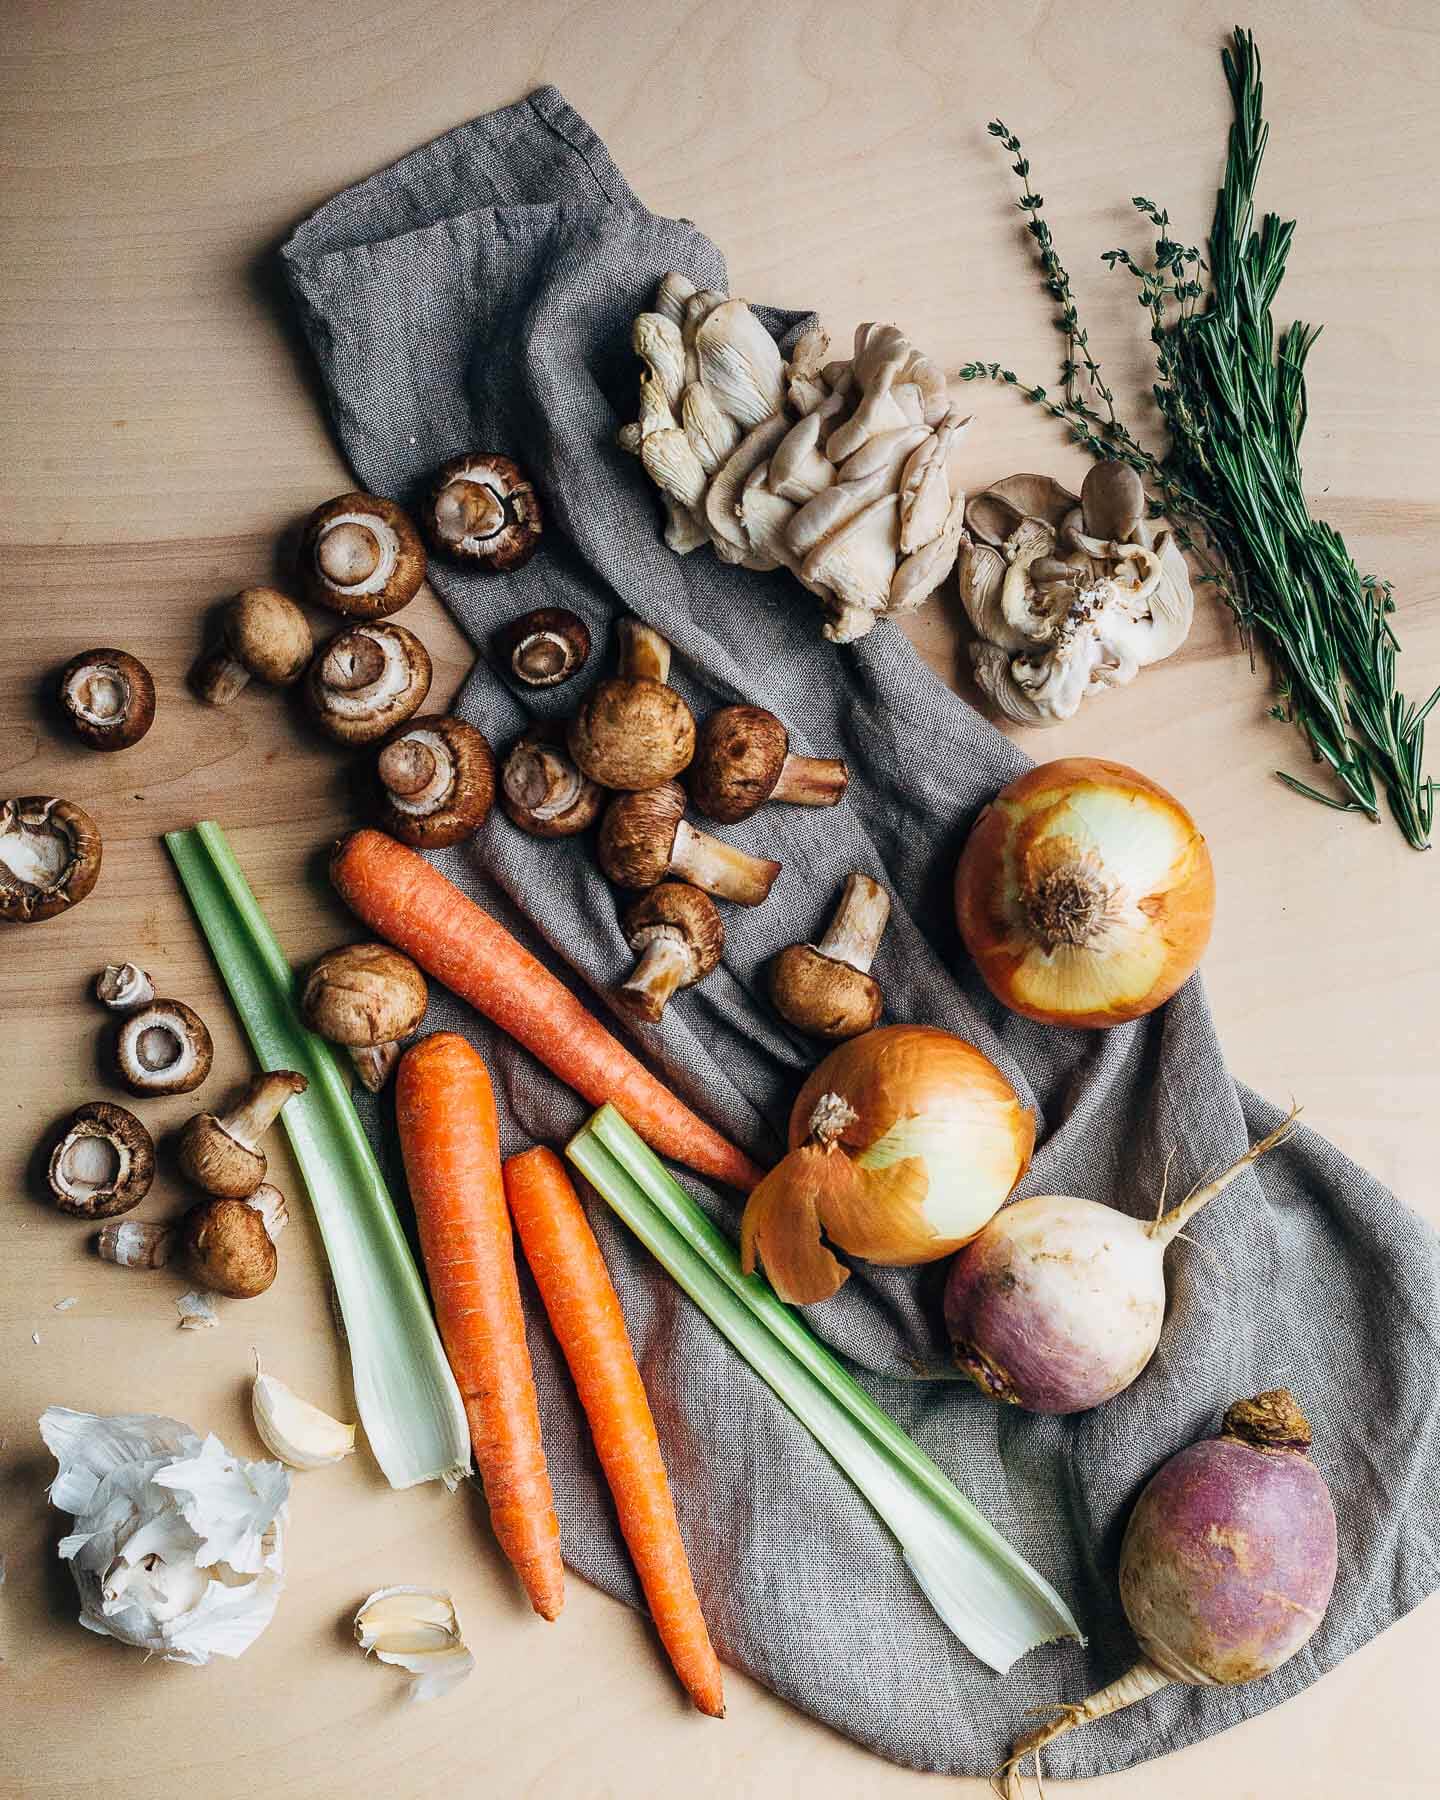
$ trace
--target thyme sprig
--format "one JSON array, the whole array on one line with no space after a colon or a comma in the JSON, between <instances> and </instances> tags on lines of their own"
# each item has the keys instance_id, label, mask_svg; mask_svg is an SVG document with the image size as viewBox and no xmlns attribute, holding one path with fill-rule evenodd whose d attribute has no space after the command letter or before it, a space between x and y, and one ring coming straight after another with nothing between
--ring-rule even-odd
<instances>
[{"instance_id":1,"label":"thyme sprig","mask_svg":"<svg viewBox=\"0 0 1440 1800\"><path fill-rule=\"evenodd\" d=\"M1271 716L1294 725L1334 780L1332 793L1277 771L1286 786L1323 804L1380 818L1380 791L1410 845L1428 849L1434 814L1436 783L1423 772L1424 726L1440 690L1416 705L1397 688L1393 597L1388 583L1360 574L1339 532L1311 515L1304 496L1299 447L1308 414L1304 368L1321 328L1297 323L1277 332L1272 313L1296 226L1269 213L1255 223L1254 196L1268 135L1258 55L1252 33L1239 29L1221 57L1235 113L1206 256L1173 235L1168 211L1141 195L1131 203L1156 234L1147 257L1116 248L1102 260L1133 275L1157 359L1154 397L1170 441L1165 455L1156 456L1126 427L1079 316L1070 277L1059 255L1019 137L998 118L987 128L1009 154L1022 190L1019 202L1064 343L1057 390L1025 383L998 363L971 362L960 375L1010 386L1054 417L1091 456L1128 462L1152 488L1152 511L1169 517L1182 544L1232 611L1248 644L1258 642L1271 657L1278 696Z\"/></svg>"}]
</instances>

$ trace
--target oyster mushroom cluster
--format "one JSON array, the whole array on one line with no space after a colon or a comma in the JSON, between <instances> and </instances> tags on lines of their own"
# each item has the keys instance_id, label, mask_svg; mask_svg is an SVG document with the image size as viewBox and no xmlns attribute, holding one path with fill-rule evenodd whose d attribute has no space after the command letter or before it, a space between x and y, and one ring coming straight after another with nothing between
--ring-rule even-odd
<instances>
[{"instance_id":1,"label":"oyster mushroom cluster","mask_svg":"<svg viewBox=\"0 0 1440 1800\"><path fill-rule=\"evenodd\" d=\"M1088 694L1131 682L1140 669L1173 654L1189 635L1194 597L1185 559L1170 530L1147 521L1144 490L1135 470L1113 460L1091 468L1078 498L1046 476L1014 475L971 497L965 512L968 534L959 557L960 597L979 639L970 649L977 683L1002 715L1020 724L1049 725L1072 717Z\"/></svg>"},{"instance_id":2,"label":"oyster mushroom cluster","mask_svg":"<svg viewBox=\"0 0 1440 1800\"><path fill-rule=\"evenodd\" d=\"M746 301L696 287L675 271L659 283L653 309L636 316L631 344L645 366L640 385L640 417L620 431L621 446L637 454L665 499L667 545L683 555L709 542L723 561L758 571L786 567L819 599L828 638L844 644L867 634L879 616L911 610L936 589L953 568L965 524L956 457L967 419L951 404L943 372L891 324L861 325L850 360L824 361L829 339L818 327L804 334L788 362Z\"/></svg>"}]
</instances>

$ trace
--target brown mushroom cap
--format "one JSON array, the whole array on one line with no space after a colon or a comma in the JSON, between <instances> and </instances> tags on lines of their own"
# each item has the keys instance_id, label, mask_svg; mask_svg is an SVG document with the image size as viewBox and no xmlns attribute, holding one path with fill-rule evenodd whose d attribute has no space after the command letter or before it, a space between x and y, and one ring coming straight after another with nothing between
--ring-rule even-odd
<instances>
[{"instance_id":1,"label":"brown mushroom cap","mask_svg":"<svg viewBox=\"0 0 1440 1800\"><path fill-rule=\"evenodd\" d=\"M423 703L431 682L431 660L422 642L406 628L388 620L351 626L318 648L304 680L306 704L319 727L338 742L357 746L375 742L409 719Z\"/></svg>"},{"instance_id":2,"label":"brown mushroom cap","mask_svg":"<svg viewBox=\"0 0 1440 1800\"><path fill-rule=\"evenodd\" d=\"M278 1269L278 1256L261 1212L243 1199L219 1198L198 1204L185 1216L181 1226L181 1242L189 1272L199 1286L230 1298L256 1297L273 1283Z\"/></svg>"},{"instance_id":3,"label":"brown mushroom cap","mask_svg":"<svg viewBox=\"0 0 1440 1800\"><path fill-rule=\"evenodd\" d=\"M566 747L566 727L561 721L542 721L530 726L509 750L501 770L500 803L508 818L528 834L546 839L573 836L588 829L598 815L607 793L578 770Z\"/></svg>"},{"instance_id":4,"label":"brown mushroom cap","mask_svg":"<svg viewBox=\"0 0 1440 1800\"><path fill-rule=\"evenodd\" d=\"M614 991L615 1002L647 1022L658 1022L672 993L702 981L717 965L723 953L725 936L720 914L709 896L689 883L665 881L641 896L623 915L622 927L627 943L640 960L629 979Z\"/></svg>"},{"instance_id":5,"label":"brown mushroom cap","mask_svg":"<svg viewBox=\"0 0 1440 1800\"><path fill-rule=\"evenodd\" d=\"M241 1144L228 1133L216 1115L203 1112L194 1116L183 1129L177 1141L176 1152L180 1169L186 1178L209 1193L241 1200L254 1193L264 1180L267 1170L267 1158L261 1149Z\"/></svg>"},{"instance_id":6,"label":"brown mushroom cap","mask_svg":"<svg viewBox=\"0 0 1440 1800\"><path fill-rule=\"evenodd\" d=\"M749 705L732 705L712 713L701 728L690 774L691 791L698 810L721 823L735 823L751 815L770 798L784 767L789 748L788 733L782 722L766 709Z\"/></svg>"},{"instance_id":7,"label":"brown mushroom cap","mask_svg":"<svg viewBox=\"0 0 1440 1800\"><path fill-rule=\"evenodd\" d=\"M131 1092L142 1097L175 1095L192 1091L207 1079L213 1063L213 1042L203 1019L184 1002L158 997L128 1014L115 1030L114 1061L119 1081Z\"/></svg>"},{"instance_id":8,"label":"brown mushroom cap","mask_svg":"<svg viewBox=\"0 0 1440 1800\"><path fill-rule=\"evenodd\" d=\"M658 787L620 794L610 802L601 824L597 856L604 874L623 888L649 888L660 882L670 869L676 835L685 811L686 796L678 784L669 780Z\"/></svg>"},{"instance_id":9,"label":"brown mushroom cap","mask_svg":"<svg viewBox=\"0 0 1440 1800\"><path fill-rule=\"evenodd\" d=\"M151 1186L155 1169L154 1144L142 1122L126 1109L103 1101L84 1104L68 1118L48 1163L48 1186L56 1208L74 1217L103 1220L127 1212L140 1203Z\"/></svg>"},{"instance_id":10,"label":"brown mushroom cap","mask_svg":"<svg viewBox=\"0 0 1440 1800\"><path fill-rule=\"evenodd\" d=\"M277 589L253 586L238 593L222 614L222 647L202 657L191 672L190 683L200 699L217 706L230 704L252 677L273 686L291 685L301 677L313 651L313 636L308 620L297 604Z\"/></svg>"},{"instance_id":11,"label":"brown mushroom cap","mask_svg":"<svg viewBox=\"0 0 1440 1800\"><path fill-rule=\"evenodd\" d=\"M495 787L495 762L488 740L472 725L451 715L431 715L412 719L378 751L375 774L381 791L378 813L382 828L403 842L420 848L439 848L461 842L483 823L491 808Z\"/></svg>"},{"instance_id":12,"label":"brown mushroom cap","mask_svg":"<svg viewBox=\"0 0 1440 1800\"><path fill-rule=\"evenodd\" d=\"M54 917L84 899L95 885L101 867L102 847L99 829L84 810L66 800L40 796L29 796L0 802L0 922L33 922Z\"/></svg>"},{"instance_id":13,"label":"brown mushroom cap","mask_svg":"<svg viewBox=\"0 0 1440 1800\"><path fill-rule=\"evenodd\" d=\"M356 618L373 619L386 617L408 604L423 582L426 569L425 552L416 528L404 511L390 499L352 491L326 502L310 515L302 536L299 557L300 574L306 593L315 603Z\"/></svg>"},{"instance_id":14,"label":"brown mushroom cap","mask_svg":"<svg viewBox=\"0 0 1440 1800\"><path fill-rule=\"evenodd\" d=\"M435 551L473 568L497 572L513 571L528 562L539 546L543 528L541 506L533 485L512 459L495 453L466 453L450 459L437 471L423 514L427 535Z\"/></svg>"},{"instance_id":15,"label":"brown mushroom cap","mask_svg":"<svg viewBox=\"0 0 1440 1800\"><path fill-rule=\"evenodd\" d=\"M493 639L496 657L515 679L529 687L552 687L567 681L583 667L591 651L591 635L584 621L566 608L539 607L500 627Z\"/></svg>"},{"instance_id":16,"label":"brown mushroom cap","mask_svg":"<svg viewBox=\"0 0 1440 1800\"><path fill-rule=\"evenodd\" d=\"M409 958L381 943L363 943L338 947L319 958L308 973L301 994L301 1011L311 1028L329 1040L347 1046L372 1046L391 1043L411 1034L420 1024L428 1003L427 981L418 966Z\"/></svg>"},{"instance_id":17,"label":"brown mushroom cap","mask_svg":"<svg viewBox=\"0 0 1440 1800\"><path fill-rule=\"evenodd\" d=\"M571 754L580 770L603 787L621 790L641 790L655 787L671 779L688 765L694 753L696 733L693 715L682 697L666 683L646 677L613 676L600 682L585 699L570 726L567 740Z\"/></svg>"},{"instance_id":18,"label":"brown mushroom cap","mask_svg":"<svg viewBox=\"0 0 1440 1800\"><path fill-rule=\"evenodd\" d=\"M812 945L796 944L785 949L771 961L768 976L770 994L777 1011L799 1029L817 1037L837 1040L855 1036L876 1026L883 1010L883 995L878 983L869 973L825 955Z\"/></svg>"},{"instance_id":19,"label":"brown mushroom cap","mask_svg":"<svg viewBox=\"0 0 1440 1800\"><path fill-rule=\"evenodd\" d=\"M58 683L58 699L72 731L88 747L106 752L131 747L146 735L154 720L156 691L148 669L133 656L113 648L98 648L77 655L64 667Z\"/></svg>"}]
</instances>

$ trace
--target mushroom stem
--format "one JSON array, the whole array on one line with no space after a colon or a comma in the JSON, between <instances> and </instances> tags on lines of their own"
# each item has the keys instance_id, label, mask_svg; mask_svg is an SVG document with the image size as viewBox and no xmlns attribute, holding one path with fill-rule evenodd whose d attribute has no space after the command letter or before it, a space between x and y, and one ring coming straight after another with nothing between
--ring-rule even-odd
<instances>
[{"instance_id":1,"label":"mushroom stem","mask_svg":"<svg viewBox=\"0 0 1440 1800\"><path fill-rule=\"evenodd\" d=\"M778 779L769 797L771 801L805 806L833 806L843 798L848 785L848 767L840 759L818 758L787 754Z\"/></svg>"},{"instance_id":2,"label":"mushroom stem","mask_svg":"<svg viewBox=\"0 0 1440 1800\"><path fill-rule=\"evenodd\" d=\"M329 580L342 587L352 586L369 578L380 565L381 547L375 534L366 526L354 521L348 521L335 526L321 538L316 550L316 560L320 569Z\"/></svg>"},{"instance_id":3,"label":"mushroom stem","mask_svg":"<svg viewBox=\"0 0 1440 1800\"><path fill-rule=\"evenodd\" d=\"M541 745L520 743L506 760L503 779L506 793L515 804L542 820L550 820L568 811L580 797L583 779L573 761L556 749Z\"/></svg>"},{"instance_id":4,"label":"mushroom stem","mask_svg":"<svg viewBox=\"0 0 1440 1800\"><path fill-rule=\"evenodd\" d=\"M437 527L443 537L450 541L459 542L467 538L486 539L495 536L506 524L506 510L503 498L487 485L468 479L461 478L449 481L436 499L435 513Z\"/></svg>"},{"instance_id":5,"label":"mushroom stem","mask_svg":"<svg viewBox=\"0 0 1440 1800\"><path fill-rule=\"evenodd\" d=\"M148 1004L155 999L156 992L152 978L138 965L129 961L118 964L107 964L97 977L94 986L95 997L109 1010L126 1011Z\"/></svg>"},{"instance_id":6,"label":"mushroom stem","mask_svg":"<svg viewBox=\"0 0 1440 1800\"><path fill-rule=\"evenodd\" d=\"M407 736L385 747L378 758L377 771L382 784L393 794L412 800L426 792L437 777L437 759L433 749L413 736Z\"/></svg>"},{"instance_id":7,"label":"mushroom stem","mask_svg":"<svg viewBox=\"0 0 1440 1800\"><path fill-rule=\"evenodd\" d=\"M758 858L695 828L682 818L677 827L669 868L676 874L708 892L741 905L754 906L766 900L781 866L780 862Z\"/></svg>"},{"instance_id":8,"label":"mushroom stem","mask_svg":"<svg viewBox=\"0 0 1440 1800\"><path fill-rule=\"evenodd\" d=\"M170 1261L175 1245L175 1229L168 1224L122 1219L105 1224L96 1238L96 1251L101 1258L122 1267L159 1268Z\"/></svg>"},{"instance_id":9,"label":"mushroom stem","mask_svg":"<svg viewBox=\"0 0 1440 1800\"><path fill-rule=\"evenodd\" d=\"M684 983L692 967L693 956L679 932L659 932L647 943L632 973L616 991L616 998L628 1011L649 1022L658 1022L669 1000Z\"/></svg>"},{"instance_id":10,"label":"mushroom stem","mask_svg":"<svg viewBox=\"0 0 1440 1800\"><path fill-rule=\"evenodd\" d=\"M385 670L386 658L384 646L368 633L355 629L338 634L326 651L321 666L321 679L324 686L341 692L358 693L377 682Z\"/></svg>"},{"instance_id":11,"label":"mushroom stem","mask_svg":"<svg viewBox=\"0 0 1440 1800\"><path fill-rule=\"evenodd\" d=\"M619 666L621 677L627 679L648 678L663 684L668 682L671 658L671 646L663 636L637 619L627 617L621 621L618 628L620 641Z\"/></svg>"},{"instance_id":12,"label":"mushroom stem","mask_svg":"<svg viewBox=\"0 0 1440 1800\"><path fill-rule=\"evenodd\" d=\"M348 1053L360 1081L369 1092L378 1093L384 1088L399 1059L402 1047L398 1041L389 1041L370 1046L350 1046Z\"/></svg>"},{"instance_id":13,"label":"mushroom stem","mask_svg":"<svg viewBox=\"0 0 1440 1800\"><path fill-rule=\"evenodd\" d=\"M871 878L860 873L852 873L846 880L840 903L824 935L816 946L821 954L864 973L869 971L889 919L891 904L887 891Z\"/></svg>"},{"instance_id":14,"label":"mushroom stem","mask_svg":"<svg viewBox=\"0 0 1440 1800\"><path fill-rule=\"evenodd\" d=\"M219 706L227 705L235 699L251 679L249 670L225 649L219 648L205 655L195 664L190 676L190 682L197 695L208 704Z\"/></svg>"},{"instance_id":15,"label":"mushroom stem","mask_svg":"<svg viewBox=\"0 0 1440 1800\"><path fill-rule=\"evenodd\" d=\"M290 1099L306 1090L309 1084L304 1076L294 1071L280 1070L265 1073L255 1080L241 1103L219 1121L226 1133L246 1148L252 1150Z\"/></svg>"}]
</instances>

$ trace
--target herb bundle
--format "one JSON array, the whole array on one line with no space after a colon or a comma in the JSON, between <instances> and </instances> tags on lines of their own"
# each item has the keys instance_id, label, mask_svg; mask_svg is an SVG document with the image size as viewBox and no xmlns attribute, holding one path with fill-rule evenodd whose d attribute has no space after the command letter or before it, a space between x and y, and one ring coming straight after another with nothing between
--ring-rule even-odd
<instances>
[{"instance_id":1,"label":"herb bundle","mask_svg":"<svg viewBox=\"0 0 1440 1800\"><path fill-rule=\"evenodd\" d=\"M1297 323L1277 333L1272 312L1296 226L1267 212L1255 226L1254 195L1267 138L1259 60L1252 34L1239 28L1221 56L1234 107L1225 172L1210 233L1209 260L1172 236L1168 213L1143 196L1132 203L1157 233L1148 261L1119 248L1103 260L1134 275L1156 353L1155 399L1170 436L1169 452L1158 458L1124 425L1077 313L1069 275L1059 258L1019 138L999 119L987 128L1010 154L1023 187L1020 202L1065 343L1058 391L1027 385L997 363L970 363L961 376L1009 384L1063 423L1094 457L1124 460L1152 485L1155 513L1165 513L1232 611L1248 644L1259 643L1272 660L1279 692L1271 716L1295 725L1335 782L1329 793L1280 772L1289 788L1330 806L1379 818L1381 791L1409 844L1429 848L1436 784L1423 773L1424 724L1440 688L1419 705L1408 701L1396 685L1397 642L1390 585L1359 573L1338 531L1311 516L1304 497L1299 449L1307 414L1304 366L1321 328Z\"/></svg>"}]
</instances>

